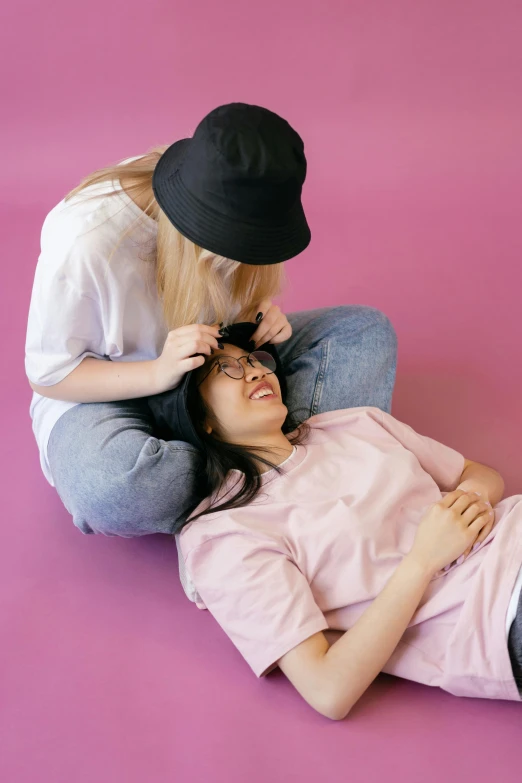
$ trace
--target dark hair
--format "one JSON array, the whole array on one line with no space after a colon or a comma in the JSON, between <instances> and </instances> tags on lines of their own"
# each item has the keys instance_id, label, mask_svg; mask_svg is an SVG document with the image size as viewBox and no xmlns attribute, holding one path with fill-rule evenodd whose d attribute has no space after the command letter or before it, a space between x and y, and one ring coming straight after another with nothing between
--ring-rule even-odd
<instances>
[{"instance_id":1,"label":"dark hair","mask_svg":"<svg viewBox=\"0 0 522 783\"><path fill-rule=\"evenodd\" d=\"M203 450L199 450L195 472L195 487L192 503L176 521L172 532L177 533L186 525L204 514L245 506L255 498L262 486L258 462L275 469L278 474L284 474L284 469L260 455L270 450L266 447L237 445L227 442L207 433L204 428L204 423L211 411L205 403L196 384L198 374L193 373L188 389L187 408L193 424L203 444ZM300 409L297 411L289 412L281 429L284 434L292 434L288 439L292 445L304 444L310 429L305 420L311 415L309 409ZM200 502L218 492L224 484L228 474L233 468L244 474L233 488L238 490L232 495L227 491L228 499L218 505L211 505L189 519L190 515ZM304 415L301 419L297 415L300 410Z\"/></svg>"}]
</instances>

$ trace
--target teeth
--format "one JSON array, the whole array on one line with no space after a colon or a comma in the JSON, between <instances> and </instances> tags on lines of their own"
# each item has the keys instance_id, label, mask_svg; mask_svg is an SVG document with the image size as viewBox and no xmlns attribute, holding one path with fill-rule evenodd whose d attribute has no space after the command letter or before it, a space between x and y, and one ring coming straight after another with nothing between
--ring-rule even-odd
<instances>
[{"instance_id":1,"label":"teeth","mask_svg":"<svg viewBox=\"0 0 522 783\"><path fill-rule=\"evenodd\" d=\"M264 388L255 393L251 398L256 400L261 398L262 397L272 394L274 392L270 389L266 388Z\"/></svg>"}]
</instances>

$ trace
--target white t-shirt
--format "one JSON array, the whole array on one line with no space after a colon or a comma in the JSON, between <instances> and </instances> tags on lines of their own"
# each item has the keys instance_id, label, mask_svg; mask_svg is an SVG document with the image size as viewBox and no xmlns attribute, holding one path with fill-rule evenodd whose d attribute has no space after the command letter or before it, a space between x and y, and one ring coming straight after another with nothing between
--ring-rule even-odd
<instances>
[{"instance_id":1,"label":"white t-shirt","mask_svg":"<svg viewBox=\"0 0 522 783\"><path fill-rule=\"evenodd\" d=\"M156 247L157 223L138 207L117 182L92 186L67 202L63 200L46 215L41 234L41 251L36 268L27 325L25 368L30 381L43 386L54 385L61 381L87 357L131 361L155 359L160 355L167 334L156 286L154 264L143 259ZM54 486L47 457L47 444L52 428L61 415L78 403L48 399L34 392L30 407L33 429L39 447L42 469L47 479ZM121 235L133 223L137 224L120 243L109 262L110 255ZM107 197L107 191L118 189L118 195ZM89 193L96 194L96 198L84 198Z\"/></svg>"}]
</instances>

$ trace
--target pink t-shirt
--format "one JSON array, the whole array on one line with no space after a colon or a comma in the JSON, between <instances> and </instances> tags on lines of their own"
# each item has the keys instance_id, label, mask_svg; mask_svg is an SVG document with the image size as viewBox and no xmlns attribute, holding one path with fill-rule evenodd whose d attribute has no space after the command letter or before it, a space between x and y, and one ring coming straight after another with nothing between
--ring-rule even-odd
<instances>
[{"instance_id":1,"label":"pink t-shirt","mask_svg":"<svg viewBox=\"0 0 522 783\"><path fill-rule=\"evenodd\" d=\"M465 463L462 453L417 432L377 407L359 407L319 414L308 420L311 430L308 442L297 447L283 465L284 477L272 470L262 476L262 490L250 505L238 509L206 515L185 526L178 540L186 571L200 595L199 608L208 608L258 677L266 673L280 657L316 632L328 629L349 630L382 590L405 555L411 550L418 524L429 506L457 487ZM496 505L496 524L481 546L465 560L435 574L398 645L382 671L440 688L459 696L520 700L510 663L505 630L507 608L522 561L522 495L507 497ZM220 497L242 476L238 471L232 471Z\"/></svg>"}]
</instances>

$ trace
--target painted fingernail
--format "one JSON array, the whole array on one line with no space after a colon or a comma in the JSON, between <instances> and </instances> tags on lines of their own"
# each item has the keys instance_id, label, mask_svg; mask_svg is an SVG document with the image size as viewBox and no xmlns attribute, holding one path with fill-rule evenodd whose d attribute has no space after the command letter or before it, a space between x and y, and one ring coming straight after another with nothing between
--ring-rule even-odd
<instances>
[{"instance_id":1,"label":"painted fingernail","mask_svg":"<svg viewBox=\"0 0 522 783\"><path fill-rule=\"evenodd\" d=\"M211 348L210 350L211 354L214 354L214 350Z\"/></svg>"},{"instance_id":2,"label":"painted fingernail","mask_svg":"<svg viewBox=\"0 0 522 783\"><path fill-rule=\"evenodd\" d=\"M224 349L224 344L218 341L218 348L222 350Z\"/></svg>"},{"instance_id":3,"label":"painted fingernail","mask_svg":"<svg viewBox=\"0 0 522 783\"><path fill-rule=\"evenodd\" d=\"M258 323L262 320L263 316L263 313L261 312L259 312L256 317L256 323Z\"/></svg>"},{"instance_id":4,"label":"painted fingernail","mask_svg":"<svg viewBox=\"0 0 522 783\"><path fill-rule=\"evenodd\" d=\"M218 331L221 336L225 336L227 333L227 329L225 328L220 328Z\"/></svg>"},{"instance_id":5,"label":"painted fingernail","mask_svg":"<svg viewBox=\"0 0 522 783\"><path fill-rule=\"evenodd\" d=\"M224 322L220 322L219 325L219 327L222 327Z\"/></svg>"},{"instance_id":6,"label":"painted fingernail","mask_svg":"<svg viewBox=\"0 0 522 783\"><path fill-rule=\"evenodd\" d=\"M471 551L473 552L474 551L480 546L480 542L474 544Z\"/></svg>"}]
</instances>

